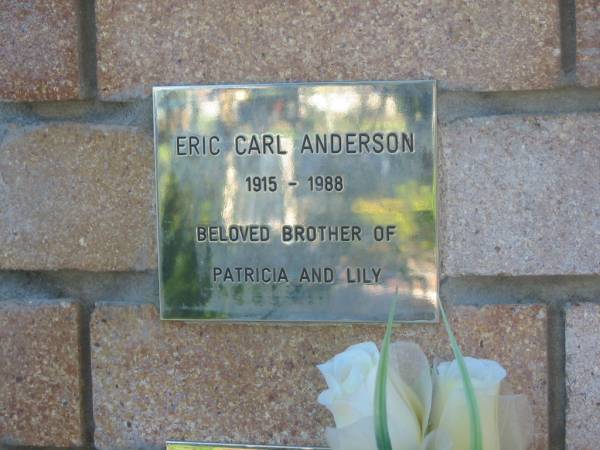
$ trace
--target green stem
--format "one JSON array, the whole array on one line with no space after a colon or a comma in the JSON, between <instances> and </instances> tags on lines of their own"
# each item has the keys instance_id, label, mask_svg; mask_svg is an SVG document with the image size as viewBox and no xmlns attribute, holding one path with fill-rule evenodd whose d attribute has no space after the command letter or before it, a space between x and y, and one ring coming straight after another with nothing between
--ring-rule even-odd
<instances>
[{"instance_id":1,"label":"green stem","mask_svg":"<svg viewBox=\"0 0 600 450\"><path fill-rule=\"evenodd\" d=\"M448 321L445 310L442 303L440 301L440 308L441 316L449 338L451 347L458 365L461 375L465 392L466 400L470 421L470 436L471 450L483 450L481 423L478 404L473 385L462 354L456 339Z\"/></svg>"},{"instance_id":2,"label":"green stem","mask_svg":"<svg viewBox=\"0 0 600 450\"><path fill-rule=\"evenodd\" d=\"M391 440L389 434L387 414L387 375L389 363L389 347L391 336L393 329L393 322L395 315L396 300L394 300L390 308L386 329L381 351L376 378L374 406L374 421L376 442L378 450L392 450Z\"/></svg>"}]
</instances>

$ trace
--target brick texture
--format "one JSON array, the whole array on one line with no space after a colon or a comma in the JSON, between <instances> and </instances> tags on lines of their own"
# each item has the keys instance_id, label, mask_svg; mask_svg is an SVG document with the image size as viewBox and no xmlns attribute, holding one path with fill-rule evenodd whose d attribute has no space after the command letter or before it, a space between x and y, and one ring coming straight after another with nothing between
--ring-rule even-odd
<instances>
[{"instance_id":1,"label":"brick texture","mask_svg":"<svg viewBox=\"0 0 600 450\"><path fill-rule=\"evenodd\" d=\"M521 275L600 274L600 176L600 153L597 148L600 137L600 113L547 116L501 116L462 120L441 126L442 146L440 159L441 182L440 230L442 272L448 275Z\"/></svg>"},{"instance_id":2,"label":"brick texture","mask_svg":"<svg viewBox=\"0 0 600 450\"><path fill-rule=\"evenodd\" d=\"M600 434L600 305L589 304L573 305L567 309L566 318L566 378L568 399L566 440L568 449L577 450L593 450L598 448L598 441Z\"/></svg>"},{"instance_id":3,"label":"brick texture","mask_svg":"<svg viewBox=\"0 0 600 450\"><path fill-rule=\"evenodd\" d=\"M577 78L580 84L590 87L596 87L600 86L600 2L597 0L579 0L576 2L577 50L576 66L577 74Z\"/></svg>"},{"instance_id":4,"label":"brick texture","mask_svg":"<svg viewBox=\"0 0 600 450\"><path fill-rule=\"evenodd\" d=\"M303 0L298 2L213 0L199 2L188 0L137 2L133 1L98 0L96 4L99 93L104 99L121 99L148 95L151 85L177 83L202 83L335 80L340 79L439 79L443 86L480 90L504 90L549 88L557 85L560 72L558 0L525 0L521 1L497 0L443 2L403 0L386 0L378 2L341 2L334 0Z\"/></svg>"},{"instance_id":5,"label":"brick texture","mask_svg":"<svg viewBox=\"0 0 600 450\"><path fill-rule=\"evenodd\" d=\"M0 100L17 101L37 101L75 99L80 96L79 43L78 0L1 0L0 8Z\"/></svg>"},{"instance_id":6,"label":"brick texture","mask_svg":"<svg viewBox=\"0 0 600 450\"><path fill-rule=\"evenodd\" d=\"M147 133L132 127L87 125L63 123L11 129L0 145L0 243L0 269L41 270L75 269L97 271L140 270L155 267L155 221L153 213L153 154L151 137Z\"/></svg>"},{"instance_id":7,"label":"brick texture","mask_svg":"<svg viewBox=\"0 0 600 450\"><path fill-rule=\"evenodd\" d=\"M19 302L5 301L0 303L0 442L15 445L64 447L82 444L82 428L80 406L80 385L79 310L76 304L68 301L44 302Z\"/></svg>"},{"instance_id":8,"label":"brick texture","mask_svg":"<svg viewBox=\"0 0 600 450\"><path fill-rule=\"evenodd\" d=\"M324 427L332 424L330 416L316 401L318 394L325 386L315 366L354 343L371 339L380 343L384 330L382 326L303 326L227 325L174 322L161 322L153 305L120 305L107 303L96 305L91 324L92 364L94 387L95 444L99 448L134 448L163 445L166 438L170 439L289 444L323 444ZM547 395L546 312L543 306L504 306L458 307L448 313L465 354L496 359L507 368L515 392L524 392L529 396L535 416L536 448L543 449L547 444ZM393 338L418 341L430 357L451 358L451 352L442 325L398 325Z\"/></svg>"}]
</instances>

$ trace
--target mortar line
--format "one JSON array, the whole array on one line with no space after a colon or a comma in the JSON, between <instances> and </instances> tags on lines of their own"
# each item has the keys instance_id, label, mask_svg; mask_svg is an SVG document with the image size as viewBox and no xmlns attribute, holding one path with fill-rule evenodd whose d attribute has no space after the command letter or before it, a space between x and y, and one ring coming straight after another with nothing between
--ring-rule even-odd
<instances>
[{"instance_id":1,"label":"mortar line","mask_svg":"<svg viewBox=\"0 0 600 450\"><path fill-rule=\"evenodd\" d=\"M559 0L560 28L561 62L561 76L563 84L568 85L576 83L576 4L576 0Z\"/></svg>"},{"instance_id":2,"label":"mortar line","mask_svg":"<svg viewBox=\"0 0 600 450\"><path fill-rule=\"evenodd\" d=\"M510 114L515 115L548 115L591 112L600 112L600 88L586 88L574 86L564 86L545 90L484 92L464 91L440 89L438 97L439 115L440 120L446 123L465 118ZM112 124L150 127L152 112L151 98L145 97L124 102L106 102L95 99L55 102L44 102L0 103L0 123L10 123L26 119L47 123L69 121L88 124L110 125Z\"/></svg>"},{"instance_id":3,"label":"mortar line","mask_svg":"<svg viewBox=\"0 0 600 450\"><path fill-rule=\"evenodd\" d=\"M557 275L535 276L465 276L444 277L441 281L440 288L440 296L443 301L447 301L476 306L495 304L531 304L562 305L572 301L598 303L600 298L600 275Z\"/></svg>"},{"instance_id":4,"label":"mortar line","mask_svg":"<svg viewBox=\"0 0 600 450\"><path fill-rule=\"evenodd\" d=\"M95 4L95 0L79 0L78 14L79 24L79 47L78 45L79 57L80 81L82 98L92 98L96 96L97 92L97 67L96 44L96 33Z\"/></svg>"},{"instance_id":5,"label":"mortar line","mask_svg":"<svg viewBox=\"0 0 600 450\"><path fill-rule=\"evenodd\" d=\"M554 450L564 450L566 447L566 406L567 402L566 383L565 362L566 358L565 335L565 314L563 305L553 304L548 305L547 331L548 347L547 353L548 361L548 429L549 449Z\"/></svg>"},{"instance_id":6,"label":"mortar line","mask_svg":"<svg viewBox=\"0 0 600 450\"><path fill-rule=\"evenodd\" d=\"M79 333L80 355L80 408L82 432L82 443L84 448L95 449L94 438L94 428L95 430L93 407L93 387L91 357L91 333L90 329L91 315L94 306L80 302L80 318Z\"/></svg>"},{"instance_id":7,"label":"mortar line","mask_svg":"<svg viewBox=\"0 0 600 450\"><path fill-rule=\"evenodd\" d=\"M24 271L14 270L0 270L0 302L27 298L50 300L68 297L79 299L85 307L89 307L98 302L134 304L156 304L158 295L157 270L151 269L146 271L98 272L75 270ZM465 275L445 276L441 279L440 295L444 301L473 305L494 304L530 304L534 303L551 304L564 304L570 302L600 303L600 274L583 275L500 276L488 275Z\"/></svg>"}]
</instances>

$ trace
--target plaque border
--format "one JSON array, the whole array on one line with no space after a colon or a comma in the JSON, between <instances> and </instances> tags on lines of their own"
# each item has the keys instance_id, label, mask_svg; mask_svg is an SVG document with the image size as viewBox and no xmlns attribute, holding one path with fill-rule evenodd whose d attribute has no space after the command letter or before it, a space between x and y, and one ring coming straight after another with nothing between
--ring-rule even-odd
<instances>
[{"instance_id":1,"label":"plaque border","mask_svg":"<svg viewBox=\"0 0 600 450\"><path fill-rule=\"evenodd\" d=\"M236 449L263 450L331 450L327 447L299 446L277 445L268 445L260 444L256 445L248 444L221 443L205 442L166 440L166 450L169 450L169 446L174 445L187 445L196 447L201 450L207 447L216 447Z\"/></svg>"},{"instance_id":2,"label":"plaque border","mask_svg":"<svg viewBox=\"0 0 600 450\"><path fill-rule=\"evenodd\" d=\"M158 175L158 148L157 109L156 97L159 92L200 88L230 88L249 89L294 86L298 87L333 86L378 85L394 85L428 83L432 85L432 121L433 188L434 195L435 229L434 255L436 267L436 301L434 319L430 320L394 320L394 324L409 323L439 323L440 319L439 305L441 300L439 295L441 274L439 249L440 211L439 171L438 166L440 158L439 153L440 144L437 129L438 125L437 104L437 80L339 80L330 81L289 82L237 83L167 84L152 87L153 139L155 201L156 213L156 244L158 281L159 313L161 321L173 321L194 323L282 325L319 325L323 324L332 325L372 324L385 323L385 318L380 321L364 320L322 320L318 319L302 320L286 320L236 319L232 318L222 319L196 319L164 318L163 313L163 295L160 287L162 283L160 266L161 262ZM238 446L237 448L320 450L330 450L326 448L308 447ZM167 443L176 443L192 445L202 445L197 442L167 441ZM225 444L216 444L226 448Z\"/></svg>"}]
</instances>

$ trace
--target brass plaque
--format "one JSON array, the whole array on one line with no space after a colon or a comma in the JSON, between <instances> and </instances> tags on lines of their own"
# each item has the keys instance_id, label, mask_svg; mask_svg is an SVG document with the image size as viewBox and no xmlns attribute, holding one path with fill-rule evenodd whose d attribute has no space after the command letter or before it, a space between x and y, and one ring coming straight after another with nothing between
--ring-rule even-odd
<instances>
[{"instance_id":1,"label":"brass plaque","mask_svg":"<svg viewBox=\"0 0 600 450\"><path fill-rule=\"evenodd\" d=\"M398 299L396 321L437 321L437 307L435 151L436 137L436 87L433 81L411 82L386 82L158 87L153 90L157 193L160 302L162 319L202 319L236 321L377 322L386 320L391 300Z\"/></svg>"},{"instance_id":2,"label":"brass plaque","mask_svg":"<svg viewBox=\"0 0 600 450\"><path fill-rule=\"evenodd\" d=\"M317 447L278 446L264 445L233 444L203 443L167 441L166 450L225 450L234 449L257 450L328 450L327 448Z\"/></svg>"}]
</instances>

